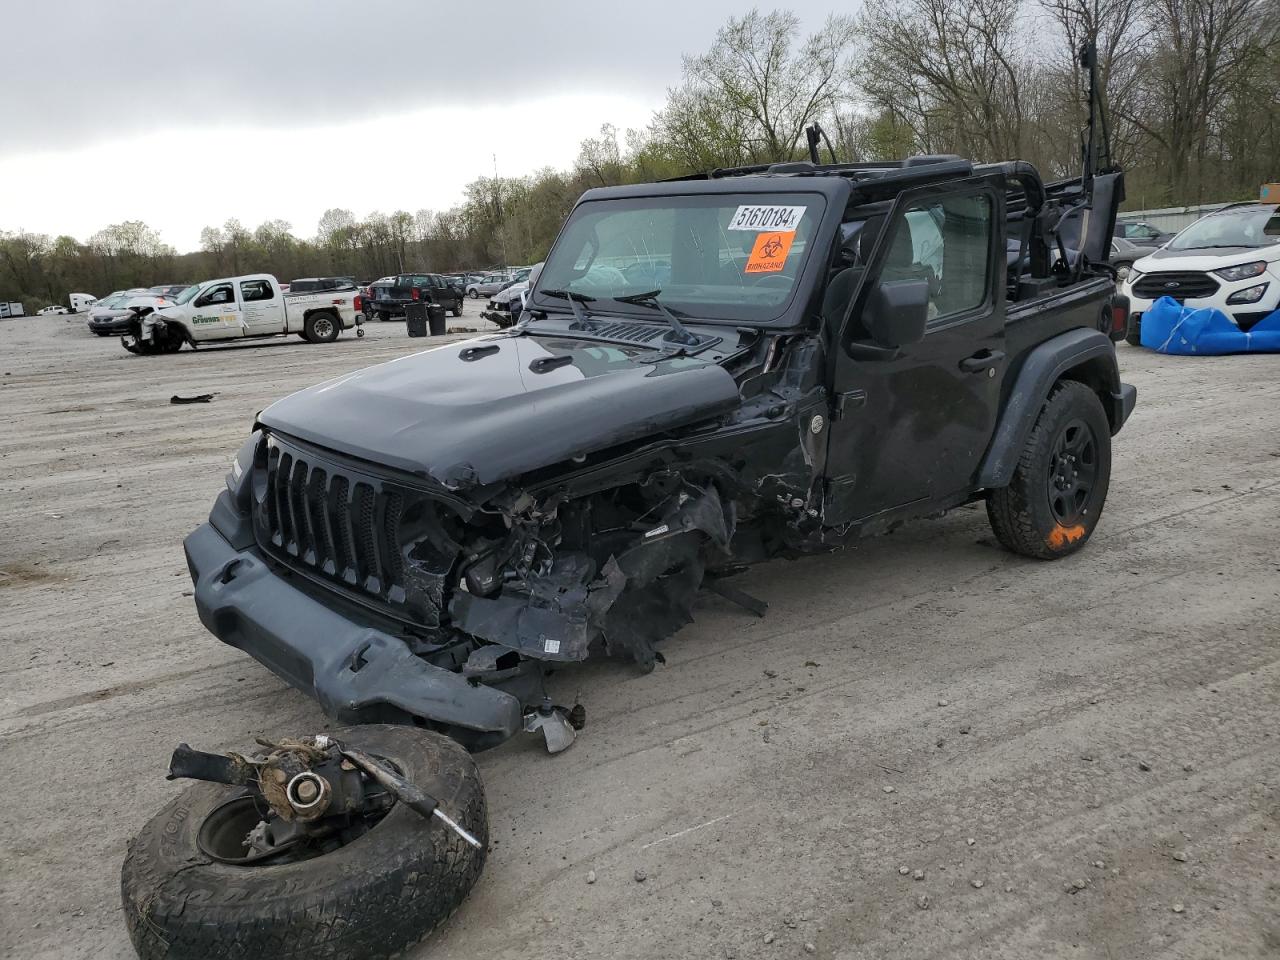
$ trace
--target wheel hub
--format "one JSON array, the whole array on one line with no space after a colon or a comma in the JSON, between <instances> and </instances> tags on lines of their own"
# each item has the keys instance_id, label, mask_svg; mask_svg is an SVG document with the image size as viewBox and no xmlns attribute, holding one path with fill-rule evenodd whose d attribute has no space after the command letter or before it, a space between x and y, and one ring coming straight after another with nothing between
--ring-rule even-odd
<instances>
[{"instance_id":1,"label":"wheel hub","mask_svg":"<svg viewBox=\"0 0 1280 960\"><path fill-rule=\"evenodd\" d=\"M1068 526L1078 523L1090 513L1097 472L1097 455L1098 445L1092 429L1083 420L1073 419L1062 427L1055 438L1050 458L1047 490L1049 506L1058 523Z\"/></svg>"}]
</instances>

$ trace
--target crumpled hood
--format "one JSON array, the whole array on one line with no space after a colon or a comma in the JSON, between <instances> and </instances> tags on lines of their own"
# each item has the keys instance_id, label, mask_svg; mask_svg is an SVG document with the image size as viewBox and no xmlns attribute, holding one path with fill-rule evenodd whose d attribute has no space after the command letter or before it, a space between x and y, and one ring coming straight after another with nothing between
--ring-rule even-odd
<instances>
[{"instance_id":1,"label":"crumpled hood","mask_svg":"<svg viewBox=\"0 0 1280 960\"><path fill-rule=\"evenodd\" d=\"M475 339L392 360L303 390L272 404L258 418L265 427L345 454L432 479L451 489L493 483L611 446L718 415L738 404L737 386L730 374L719 365L694 358L672 357L653 363L654 350L548 337L517 336Z\"/></svg>"}]
</instances>

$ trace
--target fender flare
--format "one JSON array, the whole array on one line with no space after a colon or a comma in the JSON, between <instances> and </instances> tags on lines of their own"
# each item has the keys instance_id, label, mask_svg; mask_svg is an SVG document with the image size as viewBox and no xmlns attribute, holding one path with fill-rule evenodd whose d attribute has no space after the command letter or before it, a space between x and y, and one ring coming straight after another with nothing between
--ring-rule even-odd
<instances>
[{"instance_id":1,"label":"fender flare","mask_svg":"<svg viewBox=\"0 0 1280 960\"><path fill-rule=\"evenodd\" d=\"M1006 487L1011 480L1022 450L1039 414L1055 383L1064 378L1083 381L1097 392L1106 410L1113 436L1120 429L1136 401L1136 389L1120 381L1114 345L1107 335L1098 330L1082 328L1060 334L1033 348L1027 356L1005 403L991 443L980 467L977 484L981 488Z\"/></svg>"}]
</instances>

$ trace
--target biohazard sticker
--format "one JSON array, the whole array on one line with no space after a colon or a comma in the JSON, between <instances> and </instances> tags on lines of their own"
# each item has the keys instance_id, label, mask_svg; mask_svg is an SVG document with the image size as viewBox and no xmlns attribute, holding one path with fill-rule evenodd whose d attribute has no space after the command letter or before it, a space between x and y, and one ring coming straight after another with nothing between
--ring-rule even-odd
<instances>
[{"instance_id":1,"label":"biohazard sticker","mask_svg":"<svg viewBox=\"0 0 1280 960\"><path fill-rule=\"evenodd\" d=\"M728 223L728 230L755 231L793 231L797 229L806 210L806 206L766 205L740 205Z\"/></svg>"},{"instance_id":2,"label":"biohazard sticker","mask_svg":"<svg viewBox=\"0 0 1280 960\"><path fill-rule=\"evenodd\" d=\"M756 240L745 267L745 273L749 274L778 272L784 269L795 235L794 231L761 233Z\"/></svg>"}]
</instances>

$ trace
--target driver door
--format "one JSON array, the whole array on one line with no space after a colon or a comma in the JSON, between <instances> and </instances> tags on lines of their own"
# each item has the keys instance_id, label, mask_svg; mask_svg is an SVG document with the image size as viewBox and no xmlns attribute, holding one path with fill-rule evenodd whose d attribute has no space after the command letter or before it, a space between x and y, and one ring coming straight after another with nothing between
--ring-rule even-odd
<instances>
[{"instance_id":1,"label":"driver door","mask_svg":"<svg viewBox=\"0 0 1280 960\"><path fill-rule=\"evenodd\" d=\"M969 186L923 187L899 196L874 249L868 277L857 292L836 347L833 389L833 419L829 433L824 521L828 525L885 519L968 493L994 430L1005 363L1004 192L978 180ZM857 343L867 335L858 316L878 282L926 278L929 282L928 320L923 340L891 351L857 350Z\"/></svg>"}]
</instances>

